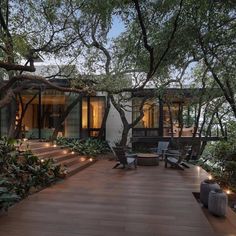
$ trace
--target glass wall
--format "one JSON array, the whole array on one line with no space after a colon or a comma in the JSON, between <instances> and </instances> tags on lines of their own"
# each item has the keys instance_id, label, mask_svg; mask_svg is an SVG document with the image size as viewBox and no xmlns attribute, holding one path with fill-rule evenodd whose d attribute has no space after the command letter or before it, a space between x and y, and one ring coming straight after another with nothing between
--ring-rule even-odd
<instances>
[{"instance_id":1,"label":"glass wall","mask_svg":"<svg viewBox=\"0 0 236 236\"><path fill-rule=\"evenodd\" d=\"M65 101L65 105L66 109L69 109L73 104L73 107L65 120L64 129L64 133L61 135L64 135L66 137L75 138L79 138L80 136L80 127L81 121L80 123L81 115L81 100L78 94L73 94L66 94Z\"/></svg>"},{"instance_id":2,"label":"glass wall","mask_svg":"<svg viewBox=\"0 0 236 236\"><path fill-rule=\"evenodd\" d=\"M18 122L21 127L21 134L18 135L28 138L39 138L39 122L38 118L39 106L39 90L28 90L23 92L22 92L19 98L18 97L19 101L18 100L19 107L17 117Z\"/></svg>"},{"instance_id":3,"label":"glass wall","mask_svg":"<svg viewBox=\"0 0 236 236\"><path fill-rule=\"evenodd\" d=\"M65 94L62 92L56 90L50 89L48 89L41 92L41 108L39 116L40 118L40 137L44 139L47 139L51 137L55 129L58 129L58 133L64 136L65 132L65 125L60 125L60 121L62 117L65 110Z\"/></svg>"},{"instance_id":4,"label":"glass wall","mask_svg":"<svg viewBox=\"0 0 236 236\"><path fill-rule=\"evenodd\" d=\"M55 129L57 130L57 136L63 136L68 137L79 138L80 128L80 102L78 98L79 95L70 93L69 94L65 93L55 90L51 89L47 89L39 93L39 90L26 91L22 94L23 109L27 106L27 110L22 112L22 106L19 104L19 118L24 113L22 124L22 130L24 131L27 138L34 139L42 138L43 139L49 139L52 135ZM78 101L74 104L70 111L68 115L66 115L67 108L72 104L75 99Z\"/></svg>"},{"instance_id":5,"label":"glass wall","mask_svg":"<svg viewBox=\"0 0 236 236\"><path fill-rule=\"evenodd\" d=\"M173 103L168 105L166 103L163 107L163 135L169 137L167 136L180 137L178 136L185 137L190 137L193 135L194 129L194 119L192 115L191 111L189 107L181 103Z\"/></svg>"},{"instance_id":6,"label":"glass wall","mask_svg":"<svg viewBox=\"0 0 236 236\"><path fill-rule=\"evenodd\" d=\"M96 137L98 134L101 127L102 121L104 115L105 109L105 97L84 97L82 100L82 136L84 137L89 136Z\"/></svg>"},{"instance_id":7,"label":"glass wall","mask_svg":"<svg viewBox=\"0 0 236 236\"><path fill-rule=\"evenodd\" d=\"M159 107L156 99L151 99L146 101L143 107L144 116L143 117L136 126L135 128L158 128L159 126ZM133 99L133 122L140 114L139 110L142 99L140 98L137 98Z\"/></svg>"},{"instance_id":8,"label":"glass wall","mask_svg":"<svg viewBox=\"0 0 236 236\"><path fill-rule=\"evenodd\" d=\"M97 136L102 123L105 110L105 97L87 97L81 98L80 95L71 93L65 93L52 89L48 89L40 92L39 90L26 91L21 95L21 99L23 106L19 103L18 121L21 116L23 116L21 127L25 137L33 139L43 138L44 139L48 139L55 133L59 136L63 136L72 138L76 138L92 136Z\"/></svg>"}]
</instances>

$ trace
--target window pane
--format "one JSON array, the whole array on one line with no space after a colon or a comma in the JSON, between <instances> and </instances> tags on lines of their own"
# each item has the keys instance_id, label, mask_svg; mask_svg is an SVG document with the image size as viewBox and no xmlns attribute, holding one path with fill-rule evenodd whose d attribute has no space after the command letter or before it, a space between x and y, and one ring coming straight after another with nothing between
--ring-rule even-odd
<instances>
[{"instance_id":1,"label":"window pane","mask_svg":"<svg viewBox=\"0 0 236 236\"><path fill-rule=\"evenodd\" d=\"M38 116L38 112L39 100L38 95L39 91L37 90L29 90L27 91L22 92L21 96L24 108L25 109L26 108L26 104L28 104L27 107L26 111L24 111L24 113L21 126L23 127L21 129L26 138L39 138ZM20 104L19 105L19 111L16 118L20 118L22 115L22 108Z\"/></svg>"},{"instance_id":2,"label":"window pane","mask_svg":"<svg viewBox=\"0 0 236 236\"><path fill-rule=\"evenodd\" d=\"M80 103L78 100L78 94L69 93L68 96L66 93L66 105L65 103L66 109L76 100L77 101L78 101L74 106L72 110L69 113L66 119L65 124L65 137L74 138L78 138L80 133Z\"/></svg>"},{"instance_id":3,"label":"window pane","mask_svg":"<svg viewBox=\"0 0 236 236\"><path fill-rule=\"evenodd\" d=\"M101 125L105 110L105 98L103 97L91 97L90 100L90 128L101 128Z\"/></svg>"},{"instance_id":4,"label":"window pane","mask_svg":"<svg viewBox=\"0 0 236 236\"><path fill-rule=\"evenodd\" d=\"M83 98L82 103L82 127L83 129L88 128L88 109L87 102L87 98Z\"/></svg>"},{"instance_id":5,"label":"window pane","mask_svg":"<svg viewBox=\"0 0 236 236\"><path fill-rule=\"evenodd\" d=\"M151 99L146 101L143 107L144 115L144 116L136 126L135 128L158 128L159 124L159 107L157 104L157 103L156 99ZM142 99L143 98L135 98L133 101L133 122L140 114L139 109Z\"/></svg>"}]
</instances>

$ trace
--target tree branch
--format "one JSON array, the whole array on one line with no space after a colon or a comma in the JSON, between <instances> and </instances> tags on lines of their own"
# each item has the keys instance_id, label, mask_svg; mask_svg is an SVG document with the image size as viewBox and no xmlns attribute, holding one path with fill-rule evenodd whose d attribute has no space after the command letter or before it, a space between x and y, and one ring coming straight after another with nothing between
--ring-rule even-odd
<instances>
[{"instance_id":1,"label":"tree branch","mask_svg":"<svg viewBox=\"0 0 236 236\"><path fill-rule=\"evenodd\" d=\"M36 69L35 69L34 65L31 64L30 66L26 66L15 64L5 62L1 61L0 62L0 68L6 69L8 71L12 70L17 71L17 70L31 72L35 72Z\"/></svg>"}]
</instances>

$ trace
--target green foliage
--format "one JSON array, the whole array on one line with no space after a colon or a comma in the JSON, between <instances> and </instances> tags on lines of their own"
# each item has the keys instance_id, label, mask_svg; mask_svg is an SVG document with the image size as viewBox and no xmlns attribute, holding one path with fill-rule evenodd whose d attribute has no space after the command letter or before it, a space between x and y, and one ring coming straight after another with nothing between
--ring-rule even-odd
<instances>
[{"instance_id":1,"label":"green foliage","mask_svg":"<svg viewBox=\"0 0 236 236\"><path fill-rule=\"evenodd\" d=\"M76 152L82 155L95 156L105 153L110 150L106 142L98 139L93 138L81 139L83 140L64 138L65 137L61 137L57 139L57 144L62 146L67 147Z\"/></svg>"},{"instance_id":2,"label":"green foliage","mask_svg":"<svg viewBox=\"0 0 236 236\"><path fill-rule=\"evenodd\" d=\"M9 182L6 178L2 178L2 176L1 175L0 186L0 209L7 210L9 206L20 199L18 195L16 195L13 191L14 187L13 183Z\"/></svg>"},{"instance_id":3,"label":"green foliage","mask_svg":"<svg viewBox=\"0 0 236 236\"><path fill-rule=\"evenodd\" d=\"M199 160L198 165L199 163L202 167L208 171L211 171L216 178L219 178L219 181L226 185L236 186L236 134L235 130L236 122L231 121L229 124L229 128L228 139L217 142L211 143L207 145L202 156L202 159Z\"/></svg>"},{"instance_id":4,"label":"green foliage","mask_svg":"<svg viewBox=\"0 0 236 236\"><path fill-rule=\"evenodd\" d=\"M62 169L54 164L53 160L49 159L44 161L40 161L37 156L33 155L30 150L24 151L20 151L15 144L20 145L19 143L17 144L15 140L4 138L0 138L0 174L1 172L0 181L0 209L6 209L15 202L25 197L30 194L43 188L51 184L55 181L62 176Z\"/></svg>"}]
</instances>

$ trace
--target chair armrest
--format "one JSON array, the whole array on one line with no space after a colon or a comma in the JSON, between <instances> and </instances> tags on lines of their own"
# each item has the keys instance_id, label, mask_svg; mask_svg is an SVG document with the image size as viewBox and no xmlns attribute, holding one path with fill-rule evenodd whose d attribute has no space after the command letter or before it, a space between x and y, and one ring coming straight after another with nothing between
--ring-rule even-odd
<instances>
[{"instance_id":1,"label":"chair armrest","mask_svg":"<svg viewBox=\"0 0 236 236\"><path fill-rule=\"evenodd\" d=\"M136 159L137 158L137 154L125 153L125 157L127 158L131 158Z\"/></svg>"}]
</instances>

